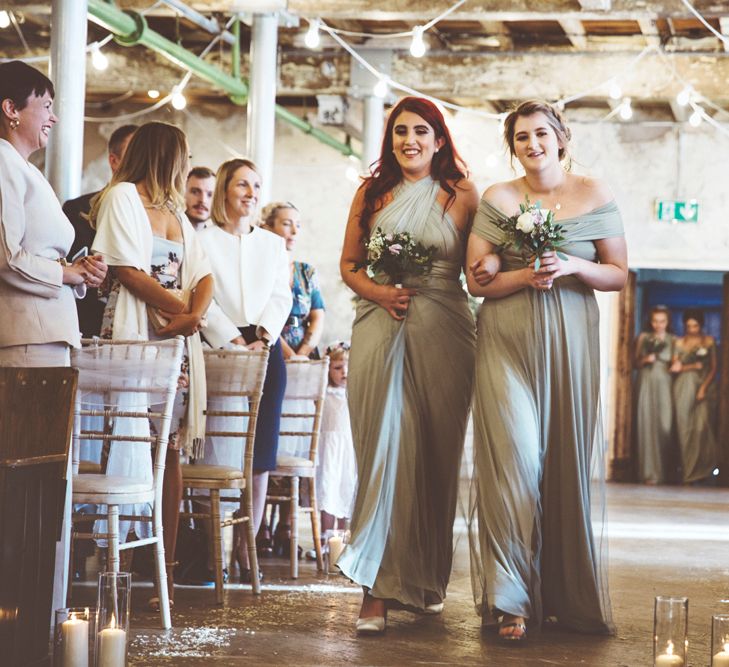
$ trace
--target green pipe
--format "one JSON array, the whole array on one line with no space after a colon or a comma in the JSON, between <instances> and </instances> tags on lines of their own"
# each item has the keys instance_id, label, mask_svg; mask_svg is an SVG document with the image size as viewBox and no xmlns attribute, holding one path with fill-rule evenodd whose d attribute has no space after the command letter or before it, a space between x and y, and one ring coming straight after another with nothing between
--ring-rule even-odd
<instances>
[{"instance_id":1,"label":"green pipe","mask_svg":"<svg viewBox=\"0 0 729 667\"><path fill-rule=\"evenodd\" d=\"M205 80L223 89L235 104L244 104L248 95L248 85L238 77L229 75L193 54L183 47L167 39L149 28L143 16L137 12L120 10L113 4L104 0L88 0L88 13L93 21L116 35L116 41L124 46L143 45L161 54L182 68L190 70ZM348 144L340 141L295 115L283 107L276 105L275 112L278 117L345 155L359 157ZM237 69L235 63L239 62L240 56L238 38L233 50L238 52L233 67L234 74L239 74L239 63ZM236 21L234 25L234 35L240 30Z\"/></svg>"}]
</instances>

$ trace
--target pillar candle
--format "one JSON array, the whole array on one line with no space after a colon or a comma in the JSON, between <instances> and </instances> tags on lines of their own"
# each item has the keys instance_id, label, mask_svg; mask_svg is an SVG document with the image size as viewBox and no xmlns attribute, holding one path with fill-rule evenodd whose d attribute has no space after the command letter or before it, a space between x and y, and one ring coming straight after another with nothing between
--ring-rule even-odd
<instances>
[{"instance_id":1,"label":"pillar candle","mask_svg":"<svg viewBox=\"0 0 729 667\"><path fill-rule=\"evenodd\" d=\"M329 557L330 567L333 567L336 562L340 556L344 548L343 538L339 535L333 535L328 539L329 553Z\"/></svg>"},{"instance_id":2,"label":"pillar candle","mask_svg":"<svg viewBox=\"0 0 729 667\"><path fill-rule=\"evenodd\" d=\"M70 618L61 624L63 667L88 667L88 621L83 619L76 618L72 613Z\"/></svg>"},{"instance_id":3,"label":"pillar candle","mask_svg":"<svg viewBox=\"0 0 729 667\"><path fill-rule=\"evenodd\" d=\"M126 631L116 627L114 616L112 614L111 626L101 631L99 635L99 652L98 667L125 667L126 661Z\"/></svg>"}]
</instances>

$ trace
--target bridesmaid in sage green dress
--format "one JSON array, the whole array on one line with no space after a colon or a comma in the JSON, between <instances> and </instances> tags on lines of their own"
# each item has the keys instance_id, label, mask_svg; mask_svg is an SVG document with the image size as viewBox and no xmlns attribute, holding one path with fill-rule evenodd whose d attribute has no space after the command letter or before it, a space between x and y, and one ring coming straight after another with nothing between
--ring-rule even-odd
<instances>
[{"instance_id":1,"label":"bridesmaid in sage green dress","mask_svg":"<svg viewBox=\"0 0 729 667\"><path fill-rule=\"evenodd\" d=\"M673 439L673 406L672 387L673 379L669 370L672 362L674 350L674 336L666 331L670 322L670 313L664 306L655 306L649 314L650 333L646 332L641 333L636 342L635 357L635 365L638 369L636 383L635 441L638 454L638 471L640 480L648 484L662 484L668 482L668 467Z\"/></svg>"},{"instance_id":2,"label":"bridesmaid in sage green dress","mask_svg":"<svg viewBox=\"0 0 729 667\"><path fill-rule=\"evenodd\" d=\"M682 478L684 483L697 482L711 477L718 461L718 449L711 418L712 395L710 390L717 371L716 346L713 337L703 333L704 317L702 311L690 309L684 312L685 335L677 339L671 371L676 374L673 391L677 433L683 473Z\"/></svg>"},{"instance_id":3,"label":"bridesmaid in sage green dress","mask_svg":"<svg viewBox=\"0 0 729 667\"><path fill-rule=\"evenodd\" d=\"M546 103L528 100L507 116L504 128L505 142L526 172L523 177L493 185L483 195L469 241L467 262L476 268L506 240L497 222L517 213L526 196L555 213L566 239L560 246L567 259L546 251L537 270L534 261L512 246L503 247L501 270L489 281L468 272L468 287L472 295L486 297L479 312L474 403L474 483L471 512L472 575L477 606L485 626L499 623L498 637L512 644L526 639L527 623L538 629L543 618L553 618L565 629L602 634L613 633L600 541L593 533L591 506L595 463L603 460L603 441L599 427L599 378L598 309L593 290L620 291L627 277L627 256L620 213L607 188L596 180L568 173L562 166L570 134L558 111Z\"/></svg>"},{"instance_id":4,"label":"bridesmaid in sage green dress","mask_svg":"<svg viewBox=\"0 0 729 667\"><path fill-rule=\"evenodd\" d=\"M385 627L386 608L395 605L434 614L441 611L452 566L452 533L458 489L460 462L472 392L475 340L475 326L459 278L464 262L467 233L479 199L476 189L465 177L465 167L458 157L440 111L428 99L404 98L391 111L383 138L381 157L354 197L347 228L341 262L342 279L359 295L349 360L348 397L359 481L351 525L351 538L337 564L345 575L364 587L365 595L356 628L361 633L381 633ZM389 284L386 276L353 271L353 267L366 258L365 240L376 227L391 233L410 232L415 240L437 248L431 272L421 277L404 276L403 287Z\"/></svg>"}]
</instances>

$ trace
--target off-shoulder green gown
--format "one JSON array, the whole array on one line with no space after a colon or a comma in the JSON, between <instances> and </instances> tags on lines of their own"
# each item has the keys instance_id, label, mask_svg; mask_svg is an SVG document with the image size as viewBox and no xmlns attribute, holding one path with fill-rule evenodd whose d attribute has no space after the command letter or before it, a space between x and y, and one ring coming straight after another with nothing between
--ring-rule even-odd
<instances>
[{"instance_id":1,"label":"off-shoulder green gown","mask_svg":"<svg viewBox=\"0 0 729 667\"><path fill-rule=\"evenodd\" d=\"M572 275L558 278L547 292L527 288L500 299L485 299L479 312L474 403L474 480L471 509L472 575L476 604L485 624L494 623L501 612L529 618L530 627L538 626L544 617L556 617L561 626L580 631L605 634L613 632L599 532L594 535L591 516L592 480L600 477L593 465L603 460L603 441L599 427L599 376L598 309L593 290ZM595 240L624 234L617 206L611 202L579 217L559 221L564 225L564 253L596 261ZM495 222L507 215L482 199L472 232L497 245L505 239ZM507 247L502 256L502 272L524 268L525 262L516 250Z\"/></svg>"},{"instance_id":2,"label":"off-shoulder green gown","mask_svg":"<svg viewBox=\"0 0 729 667\"><path fill-rule=\"evenodd\" d=\"M710 357L716 355L716 348L712 341L710 345L689 349L683 349L678 344L676 350L679 360L683 363L694 363L698 361L702 363L702 370L682 371L675 379L673 389L677 435L683 472L683 483L690 483L710 478L718 461L718 449L711 418L712 392L707 392L707 398L701 401L696 401L696 393L709 371Z\"/></svg>"},{"instance_id":3,"label":"off-shoulder green gown","mask_svg":"<svg viewBox=\"0 0 729 667\"><path fill-rule=\"evenodd\" d=\"M373 596L395 600L420 609L444 599L451 569L453 548L452 535L458 488L460 462L471 398L476 328L459 277L467 241L437 200L440 185L428 177L414 183L404 182L394 190L394 200L377 216L374 225L388 232L410 231L417 240L437 248L433 270L425 277L404 279L404 286L417 288L404 321L396 321L379 305L360 298L353 328L348 380L348 398L358 470L358 488L352 519L351 540L337 564L350 579L370 589Z\"/></svg>"},{"instance_id":4,"label":"off-shoulder green gown","mask_svg":"<svg viewBox=\"0 0 729 667\"><path fill-rule=\"evenodd\" d=\"M638 456L638 470L641 481L661 483L668 481L668 467L673 441L673 406L672 387L673 379L669 371L673 353L674 336L666 333L663 346L656 354L656 361L642 367L638 370L636 381L636 417L635 421L636 433L635 439ZM641 342L641 357L650 354L652 336L646 335Z\"/></svg>"}]
</instances>

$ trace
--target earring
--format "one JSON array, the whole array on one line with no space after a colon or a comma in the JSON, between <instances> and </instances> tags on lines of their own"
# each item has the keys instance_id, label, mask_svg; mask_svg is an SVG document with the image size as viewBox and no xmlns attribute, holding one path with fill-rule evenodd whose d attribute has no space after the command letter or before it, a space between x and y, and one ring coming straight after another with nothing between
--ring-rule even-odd
<instances>
[{"instance_id":1,"label":"earring","mask_svg":"<svg viewBox=\"0 0 729 667\"><path fill-rule=\"evenodd\" d=\"M434 152L437 154L438 153L440 149L438 148L436 148Z\"/></svg>"},{"instance_id":2,"label":"earring","mask_svg":"<svg viewBox=\"0 0 729 667\"><path fill-rule=\"evenodd\" d=\"M10 121L10 129L13 130L17 129L21 121L17 118L15 118Z\"/></svg>"}]
</instances>

